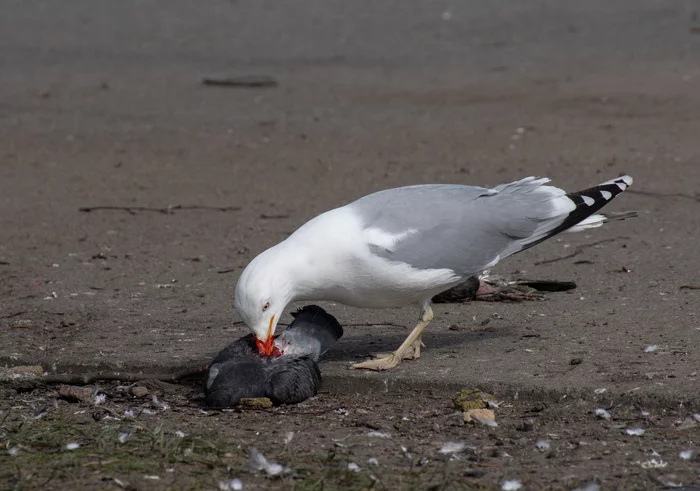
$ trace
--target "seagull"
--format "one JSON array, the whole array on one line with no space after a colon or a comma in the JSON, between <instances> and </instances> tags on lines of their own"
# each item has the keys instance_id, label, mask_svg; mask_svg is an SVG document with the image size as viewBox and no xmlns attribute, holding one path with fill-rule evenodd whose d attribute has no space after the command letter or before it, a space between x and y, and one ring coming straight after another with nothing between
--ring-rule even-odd
<instances>
[{"instance_id":1,"label":"seagull","mask_svg":"<svg viewBox=\"0 0 700 491\"><path fill-rule=\"evenodd\" d=\"M353 365L356 369L387 370L395 367L405 359L417 359L420 355L422 332L434 317L431 305L432 297L461 283L471 276L487 272L503 259L527 249L561 232L575 232L598 227L611 220L631 217L633 213L614 218L595 213L631 185L634 179L623 175L582 191L571 193L547 184L550 179L530 177L491 188L449 184L416 185L379 191L311 219L286 239L256 256L243 271L236 286L234 304L242 320L254 335L260 356L275 356L275 332L277 323L288 303L296 301L331 301L359 308L392 308L414 304L420 307L419 322L396 351L388 355Z\"/></svg>"}]
</instances>

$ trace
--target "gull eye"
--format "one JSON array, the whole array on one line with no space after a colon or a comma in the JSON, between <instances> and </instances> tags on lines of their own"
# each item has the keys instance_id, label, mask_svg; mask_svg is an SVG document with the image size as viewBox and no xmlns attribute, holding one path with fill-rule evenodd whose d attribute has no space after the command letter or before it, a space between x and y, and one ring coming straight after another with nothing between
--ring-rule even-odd
<instances>
[{"instance_id":1,"label":"gull eye","mask_svg":"<svg viewBox=\"0 0 700 491\"><path fill-rule=\"evenodd\" d=\"M263 305L262 310L264 312L268 310L270 306L270 302L268 301Z\"/></svg>"}]
</instances>

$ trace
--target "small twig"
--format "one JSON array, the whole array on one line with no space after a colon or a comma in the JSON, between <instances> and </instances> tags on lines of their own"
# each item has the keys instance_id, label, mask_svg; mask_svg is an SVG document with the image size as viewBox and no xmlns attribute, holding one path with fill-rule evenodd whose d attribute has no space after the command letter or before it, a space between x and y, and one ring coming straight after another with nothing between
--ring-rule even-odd
<instances>
[{"instance_id":1,"label":"small twig","mask_svg":"<svg viewBox=\"0 0 700 491\"><path fill-rule=\"evenodd\" d=\"M262 213L260 216L261 219L285 219L290 217L290 215L286 214L270 215Z\"/></svg>"},{"instance_id":2,"label":"small twig","mask_svg":"<svg viewBox=\"0 0 700 491\"><path fill-rule=\"evenodd\" d=\"M87 213L94 211L107 210L125 211L134 216L138 212L154 212L164 214L172 214L174 210L210 210L226 212L231 211L238 211L242 208L234 206L218 207L213 206L197 205L186 206L180 205L173 205L163 208L132 206L105 206L83 207L79 208L79 211Z\"/></svg>"},{"instance_id":3,"label":"small twig","mask_svg":"<svg viewBox=\"0 0 700 491\"><path fill-rule=\"evenodd\" d=\"M113 416L121 420L122 416L122 415L115 411L105 406L101 405L95 405L94 407L97 409L102 409L104 410Z\"/></svg>"},{"instance_id":4,"label":"small twig","mask_svg":"<svg viewBox=\"0 0 700 491\"><path fill-rule=\"evenodd\" d=\"M245 76L225 78L205 78L201 81L204 85L213 86L255 88L278 87L278 81L272 77L265 75L248 75L250 76Z\"/></svg>"},{"instance_id":5,"label":"small twig","mask_svg":"<svg viewBox=\"0 0 700 491\"><path fill-rule=\"evenodd\" d=\"M275 411L276 414L283 415L317 415L329 413L343 408L340 406L338 407L325 409L313 411Z\"/></svg>"},{"instance_id":6,"label":"small twig","mask_svg":"<svg viewBox=\"0 0 700 491\"><path fill-rule=\"evenodd\" d=\"M4 260L0 260L0 265L7 265L11 264L9 262Z\"/></svg>"},{"instance_id":7,"label":"small twig","mask_svg":"<svg viewBox=\"0 0 700 491\"><path fill-rule=\"evenodd\" d=\"M536 265L540 265L547 264L555 262L572 258L582 253L585 249L599 245L604 243L611 242L617 240L617 238L608 238L610 239L605 239L595 242L578 246L574 252L568 255L546 260L540 261L533 263Z\"/></svg>"},{"instance_id":8,"label":"small twig","mask_svg":"<svg viewBox=\"0 0 700 491\"><path fill-rule=\"evenodd\" d=\"M238 268L235 267L228 267L230 268L225 268L217 271L218 274L223 274L233 272Z\"/></svg>"},{"instance_id":9,"label":"small twig","mask_svg":"<svg viewBox=\"0 0 700 491\"><path fill-rule=\"evenodd\" d=\"M688 199L700 202L700 196L696 196L683 193L665 193L631 189L626 192L633 194L648 196L662 199L665 198L681 198Z\"/></svg>"},{"instance_id":10,"label":"small twig","mask_svg":"<svg viewBox=\"0 0 700 491\"><path fill-rule=\"evenodd\" d=\"M56 474L58 470L58 467L54 467L54 468L51 474L46 481L40 484L38 488L40 489L47 485L48 483L52 481Z\"/></svg>"},{"instance_id":11,"label":"small twig","mask_svg":"<svg viewBox=\"0 0 700 491\"><path fill-rule=\"evenodd\" d=\"M699 290L700 290L700 285L682 285L678 288L680 289Z\"/></svg>"},{"instance_id":12,"label":"small twig","mask_svg":"<svg viewBox=\"0 0 700 491\"><path fill-rule=\"evenodd\" d=\"M170 374L154 374L127 372L102 372L82 374L57 374L44 376L41 381L47 384L60 384L87 385L97 381L127 381L136 382L149 379L167 382L177 382L186 378L197 376L201 376L207 369L199 366L198 368L184 370Z\"/></svg>"},{"instance_id":13,"label":"small twig","mask_svg":"<svg viewBox=\"0 0 700 491\"><path fill-rule=\"evenodd\" d=\"M9 319L23 314L27 312L25 311L21 311L10 314L5 314L0 316L0 319L5 319L3 318Z\"/></svg>"}]
</instances>

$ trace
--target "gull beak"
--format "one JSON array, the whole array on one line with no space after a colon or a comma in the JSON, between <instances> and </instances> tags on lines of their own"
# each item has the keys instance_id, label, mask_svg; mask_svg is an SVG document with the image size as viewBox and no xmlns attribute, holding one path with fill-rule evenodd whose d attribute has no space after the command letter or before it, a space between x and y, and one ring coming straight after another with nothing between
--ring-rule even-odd
<instances>
[{"instance_id":1,"label":"gull beak","mask_svg":"<svg viewBox=\"0 0 700 491\"><path fill-rule=\"evenodd\" d=\"M256 336L255 338L258 351L260 355L265 356L280 356L281 353L274 343L273 327L275 316L274 314L270 319L267 335L265 339L261 339Z\"/></svg>"}]
</instances>

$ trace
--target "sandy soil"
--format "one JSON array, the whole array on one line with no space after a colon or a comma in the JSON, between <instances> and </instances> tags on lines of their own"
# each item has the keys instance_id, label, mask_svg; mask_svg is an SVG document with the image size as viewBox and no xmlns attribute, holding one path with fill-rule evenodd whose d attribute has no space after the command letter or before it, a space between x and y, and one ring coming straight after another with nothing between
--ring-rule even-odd
<instances>
[{"instance_id":1,"label":"sandy soil","mask_svg":"<svg viewBox=\"0 0 700 491\"><path fill-rule=\"evenodd\" d=\"M109 369L171 371L203 363L243 331L232 308L232 288L247 261L316 214L375 190L407 184L441 182L493 185L528 175L548 176L565 189L578 190L626 172L635 177L635 186L609 206L610 211L639 210L639 217L586 234L561 236L499 265L495 274L577 281L575 293L549 294L543 303L440 305L425 338L424 357L387 374L357 373L347 367L371 352L395 348L415 321L414 309L365 311L324 303L346 328L346 335L322 365L327 392L307 404L310 412L344 406L354 418L368 410L384 429L405 432L380 444L390 458L377 457L361 429L353 431L359 466L375 455L389 476L404 474L401 446L419 446L415 453L443 463L429 472L455 476L467 471L471 450L450 463L435 453L445 439L464 439L488 463L481 477L456 481L462 486L496 486L511 476L533 489L551 486L569 489L597 479L604 488L657 488L659 472L685 484L698 483L698 428L689 428L676 439L677 424L698 411L699 287L700 171L699 10L693 2L532 2L516 6L509 2L318 2L283 5L271 2L11 2L0 17L0 143L0 364L38 363L51 372ZM266 428L303 427L299 451L307 457L331 449L330 439L347 435L347 417L309 415L298 409L200 418L197 409L178 411L178 422L221 437L223 443L245 454L253 443L276 456L280 443ZM450 394L460 387L481 386L514 407L502 410L503 426L493 430L451 427ZM202 77L269 75L280 81L275 88L228 88L201 85ZM516 421L535 403L547 403L533 434L515 433ZM437 428L426 419L396 430L389 414L419 414L435 407ZM20 479L10 456L1 455L2 476L10 486L35 486ZM2 408L27 407L26 397L53 399L50 393L19 394L8 389ZM651 413L638 423L649 432L642 438L627 437L619 426L639 419L642 409ZM534 440L548 435L559 456L550 461L534 449ZM599 406L614 408L620 421L602 423L588 412ZM134 486L149 490L155 484L117 468L110 476L127 476ZM512 457L485 457L496 440ZM667 468L649 470L640 465L653 457L668 462ZM335 476L329 482L340 488L366 485ZM10 447L18 436L7 426L0 442ZM262 479L246 479L246 486L285 486ZM58 489L73 478L60 472L50 482ZM384 479L386 488L402 488L400 478ZM696 449L687 463L677 456L684 449ZM71 410L64 401L50 418ZM436 482L419 480L410 483L419 489ZM244 460L232 460L233 476ZM102 206L122 209L79 210ZM97 481L76 481L87 488Z\"/></svg>"}]
</instances>

